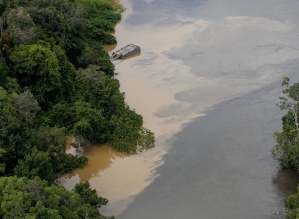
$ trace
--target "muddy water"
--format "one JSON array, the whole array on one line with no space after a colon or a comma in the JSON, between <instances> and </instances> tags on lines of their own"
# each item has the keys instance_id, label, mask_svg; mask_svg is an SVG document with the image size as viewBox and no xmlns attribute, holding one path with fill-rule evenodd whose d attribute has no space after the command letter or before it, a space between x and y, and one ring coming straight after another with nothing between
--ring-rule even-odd
<instances>
[{"instance_id":1,"label":"muddy water","mask_svg":"<svg viewBox=\"0 0 299 219\"><path fill-rule=\"evenodd\" d=\"M101 212L108 215L115 215L122 219L143 218L204 218L279 218L283 211L283 199L295 190L298 179L293 172L279 170L277 163L271 159L270 150L275 143L272 137L273 132L280 130L280 119L283 113L274 106L281 91L279 82L282 75L286 75L297 81L299 53L299 4L292 0L267 0L263 1L253 0L200 0L196 1L182 0L125 0L121 1L127 9L122 20L116 27L117 46L109 49L117 49L129 43L133 43L141 46L141 55L121 61L115 61L117 76L121 84L121 90L126 93L126 102L144 117L145 125L156 133L157 142L155 149L133 156L127 156L117 153L107 146L91 148L88 154L91 161L87 167L61 179L67 188L71 188L76 182L90 180L92 187L97 189L99 194L108 198L110 202Z\"/></svg>"}]
</instances>

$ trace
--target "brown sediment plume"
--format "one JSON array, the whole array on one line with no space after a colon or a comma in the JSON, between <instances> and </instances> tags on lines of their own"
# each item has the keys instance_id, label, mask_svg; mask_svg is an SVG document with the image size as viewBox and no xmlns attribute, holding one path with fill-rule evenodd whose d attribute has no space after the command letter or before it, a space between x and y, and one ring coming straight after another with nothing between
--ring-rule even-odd
<instances>
[{"instance_id":1,"label":"brown sediment plume","mask_svg":"<svg viewBox=\"0 0 299 219\"><path fill-rule=\"evenodd\" d=\"M101 207L101 213L108 215L119 215L133 199L156 178L155 169L163 163L163 155L167 152L168 148L166 141L181 129L183 125L200 114L194 112L193 105L176 101L173 94L196 85L203 80L199 79L190 72L190 67L186 66L179 60L171 60L165 55L161 53L166 50L182 44L186 38L185 35L190 35L193 30L188 27L175 29L154 30L147 26L140 27L138 31L128 31L125 24L119 23L116 28L117 45L105 46L106 51L117 49L123 47L129 43L133 43L141 47L142 53L130 59L115 61L116 72L120 74L116 76L120 83L120 88L121 92L125 92L126 101L130 107L136 109L137 113L142 115L144 119L144 126L154 132L156 137L156 143L155 148L135 155L128 156L115 151L110 147L106 145L93 147L85 153L89 159L89 163L82 169L77 169L73 173L60 178L62 185L71 190L76 183L89 180L92 188L96 189L98 194L109 199L109 203L107 207ZM132 12L128 1L123 2L127 9L123 15L124 18ZM167 108L170 109L161 116L159 112ZM193 109L190 113L186 113L185 108ZM176 38L170 37L177 34ZM165 39L170 39L166 43ZM167 78L171 80L164 80Z\"/></svg>"}]
</instances>

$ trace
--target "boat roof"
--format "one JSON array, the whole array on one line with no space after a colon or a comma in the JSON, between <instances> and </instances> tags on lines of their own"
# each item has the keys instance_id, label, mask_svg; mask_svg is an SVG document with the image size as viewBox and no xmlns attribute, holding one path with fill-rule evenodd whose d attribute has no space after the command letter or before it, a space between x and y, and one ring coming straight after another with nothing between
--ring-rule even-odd
<instances>
[{"instance_id":1,"label":"boat roof","mask_svg":"<svg viewBox=\"0 0 299 219\"><path fill-rule=\"evenodd\" d=\"M126 52L130 52L137 48L138 48L140 47L136 45L129 43L131 44L129 44L124 47L123 47L120 49L114 52L115 53L122 53L123 55L124 52L128 53Z\"/></svg>"}]
</instances>

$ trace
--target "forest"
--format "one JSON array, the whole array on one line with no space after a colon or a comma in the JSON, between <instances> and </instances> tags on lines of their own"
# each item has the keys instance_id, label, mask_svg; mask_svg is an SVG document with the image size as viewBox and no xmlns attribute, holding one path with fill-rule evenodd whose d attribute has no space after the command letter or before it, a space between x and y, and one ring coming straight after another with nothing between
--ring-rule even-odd
<instances>
[{"instance_id":1,"label":"forest","mask_svg":"<svg viewBox=\"0 0 299 219\"><path fill-rule=\"evenodd\" d=\"M136 153L154 146L155 137L151 131L143 126L142 116L138 114L125 103L125 94L119 91L120 86L119 82L114 76L114 67L102 45L114 44L118 41L113 35L115 25L121 18L121 14L124 10L123 6L112 0L0 0L0 7L0 56L0 198L1 202L0 211L0 218L114 218L101 215L98 209L101 205L107 204L108 200L98 196L95 190L91 189L88 181L77 184L73 190L68 191L54 183L59 174L63 174L86 165L89 160L83 154L75 155L66 153L66 136L73 136L73 146L81 150L90 145L107 143L116 150L130 154Z\"/></svg>"}]
</instances>

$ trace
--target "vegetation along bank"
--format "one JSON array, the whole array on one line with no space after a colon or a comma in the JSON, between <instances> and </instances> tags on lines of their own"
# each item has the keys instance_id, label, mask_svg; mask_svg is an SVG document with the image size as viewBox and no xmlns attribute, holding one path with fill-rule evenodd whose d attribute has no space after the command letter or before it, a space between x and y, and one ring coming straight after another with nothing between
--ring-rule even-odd
<instances>
[{"instance_id":1,"label":"vegetation along bank","mask_svg":"<svg viewBox=\"0 0 299 219\"><path fill-rule=\"evenodd\" d=\"M292 85L290 85L290 81L288 77L283 77L282 85L283 89L283 96L279 97L280 101L277 105L283 110L287 110L287 114L282 117L282 132L278 132L274 133L274 137L277 143L275 147L272 150L272 154L273 158L277 160L282 168L290 168L295 170L299 173L299 122L298 118L299 114L299 83L295 83ZM285 216L286 219L299 219L299 185L298 188L298 193L297 193L288 197L289 198L285 201L285 205L287 212Z\"/></svg>"},{"instance_id":2,"label":"vegetation along bank","mask_svg":"<svg viewBox=\"0 0 299 219\"><path fill-rule=\"evenodd\" d=\"M138 114L125 103L125 95L119 91L119 81L114 78L114 66L102 46L116 43L116 38L111 34L114 30L114 25L120 20L123 7L111 0L2 0L0 6L0 43L1 47L0 66L0 169L1 173L0 184L0 218L109 218L99 214L98 207L107 204L108 200L97 196L96 191L91 189L88 182L77 184L71 192L55 185L54 181L58 174L66 173L76 168L84 166L89 160L84 156L66 154L66 135L74 136L76 148L92 144L109 143L114 149L127 153L135 153L154 146L154 134L142 126L143 122L142 116Z\"/></svg>"}]
</instances>

